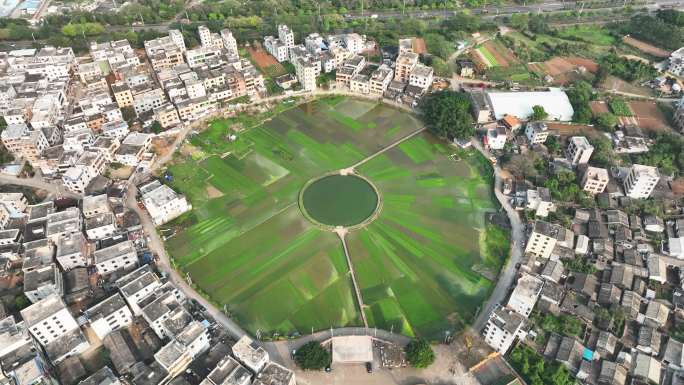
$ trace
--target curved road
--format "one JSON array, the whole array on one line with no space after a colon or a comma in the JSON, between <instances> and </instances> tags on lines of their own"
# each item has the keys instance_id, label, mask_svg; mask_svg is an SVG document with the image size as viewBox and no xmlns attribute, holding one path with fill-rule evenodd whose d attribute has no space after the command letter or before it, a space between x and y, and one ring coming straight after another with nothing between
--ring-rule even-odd
<instances>
[{"instance_id":1,"label":"curved road","mask_svg":"<svg viewBox=\"0 0 684 385\"><path fill-rule=\"evenodd\" d=\"M514 282L517 273L516 264L520 263L524 251L523 246L525 239L525 224L521 222L520 217L516 210L510 205L509 198L504 195L502 191L502 184L501 169L498 165L493 167L494 171L495 182L494 191L497 199L508 215L511 226L511 253L506 265L502 267L495 287L486 303L482 307L472 327L478 331L483 329L487 321L492 310L497 306L503 302ZM485 150L477 139L473 139L472 142L474 147L488 159L492 156Z\"/></svg>"}]
</instances>

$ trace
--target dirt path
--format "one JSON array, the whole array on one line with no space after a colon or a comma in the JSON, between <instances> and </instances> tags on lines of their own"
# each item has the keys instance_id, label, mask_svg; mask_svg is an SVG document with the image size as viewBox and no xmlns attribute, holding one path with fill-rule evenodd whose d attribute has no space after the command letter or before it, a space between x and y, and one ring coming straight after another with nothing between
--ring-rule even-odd
<instances>
[{"instance_id":1,"label":"dirt path","mask_svg":"<svg viewBox=\"0 0 684 385\"><path fill-rule=\"evenodd\" d=\"M358 162L350 167L351 169L355 169L359 167L365 163L371 160L389 150L395 147L405 141L421 133L426 130L426 127L421 127L421 128L399 139L380 150L372 154Z\"/></svg>"},{"instance_id":2,"label":"dirt path","mask_svg":"<svg viewBox=\"0 0 684 385\"><path fill-rule=\"evenodd\" d=\"M359 309L360 314L365 328L368 328L368 322L365 314L364 307L365 307L362 296L360 288L357 281L353 263L352 262L346 241L347 229L340 227L335 230L335 232L339 237L342 243L344 252L346 258L354 289Z\"/></svg>"}]
</instances>

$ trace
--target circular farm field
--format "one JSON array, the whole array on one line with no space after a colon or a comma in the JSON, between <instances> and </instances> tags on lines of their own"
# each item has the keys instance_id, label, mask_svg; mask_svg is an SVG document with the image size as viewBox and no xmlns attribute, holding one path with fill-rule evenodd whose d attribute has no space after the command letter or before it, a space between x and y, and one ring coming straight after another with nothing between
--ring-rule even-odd
<instances>
[{"instance_id":1,"label":"circular farm field","mask_svg":"<svg viewBox=\"0 0 684 385\"><path fill-rule=\"evenodd\" d=\"M314 180L306 185L301 194L300 208L307 217L315 223L327 227L335 227L339 226L346 227L356 226L364 223L374 214L378 207L379 198L374 188L367 180L355 175L348 175L332 174Z\"/></svg>"},{"instance_id":2,"label":"circular farm field","mask_svg":"<svg viewBox=\"0 0 684 385\"><path fill-rule=\"evenodd\" d=\"M165 242L176 268L189 275L197 288L251 333L289 335L334 327L363 326L361 310L371 326L413 336L438 339L469 324L494 285L492 281L506 257L489 253L490 231L484 220L485 213L496 209L491 192L491 172L485 159L475 152L462 151L423 132L404 139L422 128L421 122L409 113L378 103L335 96L303 104L284 103L261 115L244 115L212 122L205 130L189 139L194 151L180 151L168 171L174 176L171 186L186 195L194 209L161 229L163 234L173 234ZM349 228L345 238L364 306L362 311L357 303L342 242L330 228L339 225ZM353 175L341 176L338 171L356 165ZM226 139L238 128L244 128L233 142Z\"/></svg>"}]
</instances>

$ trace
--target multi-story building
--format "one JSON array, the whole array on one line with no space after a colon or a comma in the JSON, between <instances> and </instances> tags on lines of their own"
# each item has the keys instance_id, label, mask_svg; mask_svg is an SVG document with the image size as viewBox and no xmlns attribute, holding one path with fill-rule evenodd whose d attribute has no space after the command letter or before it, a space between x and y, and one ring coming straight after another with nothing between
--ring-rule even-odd
<instances>
[{"instance_id":1,"label":"multi-story building","mask_svg":"<svg viewBox=\"0 0 684 385\"><path fill-rule=\"evenodd\" d=\"M349 86L350 91L355 93L362 94L370 94L370 76L366 74L356 74L351 78Z\"/></svg>"},{"instance_id":2,"label":"multi-story building","mask_svg":"<svg viewBox=\"0 0 684 385\"><path fill-rule=\"evenodd\" d=\"M608 169L593 167L589 166L585 171L582 178L581 183L582 189L587 192L593 195L598 194L603 192L607 186L609 182L609 178Z\"/></svg>"},{"instance_id":3,"label":"multi-story building","mask_svg":"<svg viewBox=\"0 0 684 385\"><path fill-rule=\"evenodd\" d=\"M32 336L44 347L71 331L80 329L78 324L62 300L59 295L52 295L20 311L22 317Z\"/></svg>"},{"instance_id":4,"label":"multi-story building","mask_svg":"<svg viewBox=\"0 0 684 385\"><path fill-rule=\"evenodd\" d=\"M55 264L50 264L47 267L31 271L24 274L24 295L33 303L37 303L44 299L54 295L62 296L64 291L64 286L61 273Z\"/></svg>"},{"instance_id":5,"label":"multi-story building","mask_svg":"<svg viewBox=\"0 0 684 385\"><path fill-rule=\"evenodd\" d=\"M432 67L417 63L411 71L409 77L409 84L420 88L426 90L431 86L433 78L433 71Z\"/></svg>"},{"instance_id":6,"label":"multi-story building","mask_svg":"<svg viewBox=\"0 0 684 385\"><path fill-rule=\"evenodd\" d=\"M497 126L496 128L492 128L487 130L487 134L485 137L486 142L486 146L493 150L501 150L504 148L507 141L507 135L506 128L502 126Z\"/></svg>"},{"instance_id":7,"label":"multi-story building","mask_svg":"<svg viewBox=\"0 0 684 385\"><path fill-rule=\"evenodd\" d=\"M369 80L370 92L372 94L380 96L386 91L393 78L394 72L387 64L382 64L374 71L372 73Z\"/></svg>"},{"instance_id":8,"label":"multi-story building","mask_svg":"<svg viewBox=\"0 0 684 385\"><path fill-rule=\"evenodd\" d=\"M86 310L85 314L94 333L102 340L110 333L123 327L126 327L132 324L133 315L121 295L117 293L93 306Z\"/></svg>"},{"instance_id":9,"label":"multi-story building","mask_svg":"<svg viewBox=\"0 0 684 385\"><path fill-rule=\"evenodd\" d=\"M566 152L568 160L570 161L572 165L577 165L584 164L588 163L591 156L594 150L594 148L589 142L586 137L582 136L574 136L569 139L568 147Z\"/></svg>"},{"instance_id":10,"label":"multi-story building","mask_svg":"<svg viewBox=\"0 0 684 385\"><path fill-rule=\"evenodd\" d=\"M268 36L264 38L264 48L279 62L285 62L288 58L288 46L282 42L278 39L272 36Z\"/></svg>"},{"instance_id":11,"label":"multi-story building","mask_svg":"<svg viewBox=\"0 0 684 385\"><path fill-rule=\"evenodd\" d=\"M140 187L140 191L144 204L154 223L158 226L168 222L169 221L192 209L192 207L183 195L177 193L169 187L165 185L161 185L158 180Z\"/></svg>"},{"instance_id":12,"label":"multi-story building","mask_svg":"<svg viewBox=\"0 0 684 385\"><path fill-rule=\"evenodd\" d=\"M152 88L139 93L133 95L133 104L136 114L139 115L146 112L151 111L161 106L166 103L166 96L161 88Z\"/></svg>"},{"instance_id":13,"label":"multi-story building","mask_svg":"<svg viewBox=\"0 0 684 385\"><path fill-rule=\"evenodd\" d=\"M278 38L287 48L294 47L295 44L294 40L294 36L293 31L286 25L282 24L277 26L278 32Z\"/></svg>"},{"instance_id":14,"label":"multi-story building","mask_svg":"<svg viewBox=\"0 0 684 385\"><path fill-rule=\"evenodd\" d=\"M220 34L223 44L224 49L226 50L228 55L238 55L238 49L237 42L233 35L231 31L227 29L223 29Z\"/></svg>"},{"instance_id":15,"label":"multi-story building","mask_svg":"<svg viewBox=\"0 0 684 385\"><path fill-rule=\"evenodd\" d=\"M43 151L49 147L49 143L41 130L30 130L26 124L10 124L1 132L0 137L6 149L18 158L23 158L33 163L39 159Z\"/></svg>"},{"instance_id":16,"label":"multi-story building","mask_svg":"<svg viewBox=\"0 0 684 385\"><path fill-rule=\"evenodd\" d=\"M122 120L112 121L104 123L101 127L101 132L103 136L110 138L116 139L120 141L128 135L129 131L129 127L128 123Z\"/></svg>"},{"instance_id":17,"label":"multi-story building","mask_svg":"<svg viewBox=\"0 0 684 385\"><path fill-rule=\"evenodd\" d=\"M351 84L351 80L365 68L366 62L364 56L355 55L344 61L344 62L336 72L336 81L337 87L342 88L350 88Z\"/></svg>"},{"instance_id":18,"label":"multi-story building","mask_svg":"<svg viewBox=\"0 0 684 385\"><path fill-rule=\"evenodd\" d=\"M682 76L684 73L684 46L671 53L668 62L668 72L669 72L677 76Z\"/></svg>"},{"instance_id":19,"label":"multi-story building","mask_svg":"<svg viewBox=\"0 0 684 385\"><path fill-rule=\"evenodd\" d=\"M313 55L317 55L321 54L322 50L325 46L324 40L320 34L316 33L312 33L305 38L304 45L306 49L309 53Z\"/></svg>"},{"instance_id":20,"label":"multi-story building","mask_svg":"<svg viewBox=\"0 0 684 385\"><path fill-rule=\"evenodd\" d=\"M98 250L93 253L93 261L96 268L100 275L106 275L120 271L132 270L138 263L137 252L134 245L131 241L126 241Z\"/></svg>"},{"instance_id":21,"label":"multi-story building","mask_svg":"<svg viewBox=\"0 0 684 385\"><path fill-rule=\"evenodd\" d=\"M293 62L296 71L296 75L298 80L302 86L303 89L307 91L312 91L316 89L316 78L318 73L320 73L320 63L321 62L309 57L296 57Z\"/></svg>"},{"instance_id":22,"label":"multi-story building","mask_svg":"<svg viewBox=\"0 0 684 385\"><path fill-rule=\"evenodd\" d=\"M243 364L254 372L259 373L266 365L269 361L269 354L265 349L254 342L250 337L245 335L233 345L232 350L234 357L238 359Z\"/></svg>"},{"instance_id":23,"label":"multi-story building","mask_svg":"<svg viewBox=\"0 0 684 385\"><path fill-rule=\"evenodd\" d=\"M58 238L56 246L56 259L63 270L67 271L77 267L84 267L88 266L88 245L82 233L78 232L76 233L68 233L63 235Z\"/></svg>"},{"instance_id":24,"label":"multi-story building","mask_svg":"<svg viewBox=\"0 0 684 385\"><path fill-rule=\"evenodd\" d=\"M248 385L252 383L252 376L251 372L241 365L234 359L230 356L226 356L218 362L218 364L200 384L201 385L221 385L225 384L242 385Z\"/></svg>"},{"instance_id":25,"label":"multi-story building","mask_svg":"<svg viewBox=\"0 0 684 385\"><path fill-rule=\"evenodd\" d=\"M537 220L535 224L526 246L525 252L535 256L535 257L548 259L557 243L560 241L564 241L566 236L566 230L561 226L543 221Z\"/></svg>"},{"instance_id":26,"label":"multi-story building","mask_svg":"<svg viewBox=\"0 0 684 385\"><path fill-rule=\"evenodd\" d=\"M123 82L114 83L110 86L116 102L119 107L122 108L133 105L133 94L131 88L127 83Z\"/></svg>"},{"instance_id":27,"label":"multi-story building","mask_svg":"<svg viewBox=\"0 0 684 385\"><path fill-rule=\"evenodd\" d=\"M365 42L363 38L359 34L355 33L349 33L344 36L344 44L347 50L353 54L357 54L361 53L364 49Z\"/></svg>"},{"instance_id":28,"label":"multi-story building","mask_svg":"<svg viewBox=\"0 0 684 385\"><path fill-rule=\"evenodd\" d=\"M185 51L186 60L190 68L194 68L201 67L210 63L214 63L218 64L222 61L221 56L221 52L220 48L211 47L207 46L202 46L195 49Z\"/></svg>"},{"instance_id":29,"label":"multi-story building","mask_svg":"<svg viewBox=\"0 0 684 385\"><path fill-rule=\"evenodd\" d=\"M483 332L486 343L495 350L501 354L505 354L510 348L516 340L523 340L527 337L526 318L513 310L504 307L500 307L492 311Z\"/></svg>"},{"instance_id":30,"label":"multi-story building","mask_svg":"<svg viewBox=\"0 0 684 385\"><path fill-rule=\"evenodd\" d=\"M528 317L537 302L543 286L543 281L539 278L530 274L524 273L518 280L516 285L507 302L506 307L513 310L524 317Z\"/></svg>"},{"instance_id":31,"label":"multi-story building","mask_svg":"<svg viewBox=\"0 0 684 385\"><path fill-rule=\"evenodd\" d=\"M398 56L396 60L395 67L395 80L401 82L406 83L409 81L411 73L418 63L419 55L415 53L411 52L407 52Z\"/></svg>"},{"instance_id":32,"label":"multi-story building","mask_svg":"<svg viewBox=\"0 0 684 385\"><path fill-rule=\"evenodd\" d=\"M106 213L97 214L85 219L85 232L89 240L99 240L113 236L117 232L116 219L113 213L105 212Z\"/></svg>"},{"instance_id":33,"label":"multi-story building","mask_svg":"<svg viewBox=\"0 0 684 385\"><path fill-rule=\"evenodd\" d=\"M126 137L117 151L115 155L115 160L120 163L128 166L135 167L138 165L150 148L154 134L148 134L136 132L132 132Z\"/></svg>"},{"instance_id":34,"label":"multi-story building","mask_svg":"<svg viewBox=\"0 0 684 385\"><path fill-rule=\"evenodd\" d=\"M547 140L549 133L547 124L544 122L537 121L533 122L528 122L526 126L525 134L530 144L542 144Z\"/></svg>"},{"instance_id":35,"label":"multi-story building","mask_svg":"<svg viewBox=\"0 0 684 385\"><path fill-rule=\"evenodd\" d=\"M149 265L145 265L118 279L115 283L119 290L131 309L134 315L138 316L142 314L142 310L138 303L150 295L158 288L162 286L158 276L151 271Z\"/></svg>"},{"instance_id":36,"label":"multi-story building","mask_svg":"<svg viewBox=\"0 0 684 385\"><path fill-rule=\"evenodd\" d=\"M649 198L659 181L660 177L657 167L633 164L628 175L624 181L624 186L625 194L630 197L636 199L644 199Z\"/></svg>"},{"instance_id":37,"label":"multi-story building","mask_svg":"<svg viewBox=\"0 0 684 385\"><path fill-rule=\"evenodd\" d=\"M159 122L162 128L166 129L174 127L181 123L177 110L171 103L167 103L153 110L155 120Z\"/></svg>"}]
</instances>

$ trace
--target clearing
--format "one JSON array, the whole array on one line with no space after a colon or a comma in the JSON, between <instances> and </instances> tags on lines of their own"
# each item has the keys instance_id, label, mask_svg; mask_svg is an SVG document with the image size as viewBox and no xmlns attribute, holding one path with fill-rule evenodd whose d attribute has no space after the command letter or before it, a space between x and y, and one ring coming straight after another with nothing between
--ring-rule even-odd
<instances>
[{"instance_id":1,"label":"clearing","mask_svg":"<svg viewBox=\"0 0 684 385\"><path fill-rule=\"evenodd\" d=\"M623 37L622 41L626 44L635 48L643 52L656 57L662 58L666 58L670 56L670 51L660 48L627 35Z\"/></svg>"}]
</instances>

